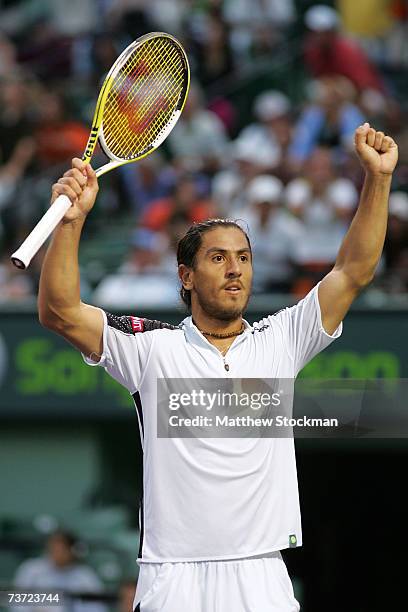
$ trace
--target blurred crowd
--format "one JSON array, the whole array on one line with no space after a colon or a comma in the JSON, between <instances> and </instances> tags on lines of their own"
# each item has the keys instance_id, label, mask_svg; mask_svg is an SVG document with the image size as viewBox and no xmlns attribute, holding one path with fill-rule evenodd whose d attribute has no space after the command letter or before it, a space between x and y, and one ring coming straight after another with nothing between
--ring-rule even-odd
<instances>
[{"instance_id":1,"label":"blurred crowd","mask_svg":"<svg viewBox=\"0 0 408 612\"><path fill-rule=\"evenodd\" d=\"M353 150L353 131L365 121L393 136L400 146L400 162L393 181L386 247L374 284L377 290L396 294L408 292L408 172L407 87L404 78L408 64L408 6L403 0L339 1L325 5L296 0L38 0L9 0L0 2L0 300L22 300L36 294L42 250L27 273L20 273L9 264L9 255L48 207L51 184L67 169L73 156L80 156L85 144L101 80L121 50L132 40L149 31L163 30L178 36L187 50L194 78L184 113L163 148L139 162L122 167L102 179L99 200L87 223L83 243L94 244L106 238L106 228L123 227L121 255L110 261L110 270L84 262L82 290L87 299L116 306L128 301L136 305L169 304L177 301L175 248L178 240L192 222L218 216L240 219L249 230L254 254L254 293L278 292L300 297L330 269L355 211L364 176ZM276 69L276 57L285 57L284 69Z\"/></svg>"},{"instance_id":2,"label":"blurred crowd","mask_svg":"<svg viewBox=\"0 0 408 612\"><path fill-rule=\"evenodd\" d=\"M96 571L86 560L87 543L78 539L74 533L64 529L58 529L47 535L43 552L41 556L26 559L17 567L11 586L16 588L20 592L38 592L40 589L47 592L47 605L40 608L49 612L133 612L133 601L135 596L136 582L136 577L125 577L116 584L114 589L108 588ZM25 603L26 612L36 612L39 603L31 605ZM9 612L18 612L19 605L9 607Z\"/></svg>"}]
</instances>

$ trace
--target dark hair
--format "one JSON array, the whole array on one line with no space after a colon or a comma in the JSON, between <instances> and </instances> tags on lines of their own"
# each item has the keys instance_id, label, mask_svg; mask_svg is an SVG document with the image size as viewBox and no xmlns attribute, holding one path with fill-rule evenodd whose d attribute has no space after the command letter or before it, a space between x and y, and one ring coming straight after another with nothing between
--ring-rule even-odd
<instances>
[{"instance_id":1,"label":"dark hair","mask_svg":"<svg viewBox=\"0 0 408 612\"><path fill-rule=\"evenodd\" d=\"M73 548L77 543L77 538L74 533L68 530L60 528L54 531L49 535L49 539L59 539L63 541L65 545L69 548Z\"/></svg>"},{"instance_id":2,"label":"dark hair","mask_svg":"<svg viewBox=\"0 0 408 612\"><path fill-rule=\"evenodd\" d=\"M249 237L247 233L237 220L229 219L222 219L216 218L193 224L184 236L179 240L177 248L177 265L183 264L190 268L194 268L196 263L196 255L202 243L202 236L207 232L217 228L217 227L228 228L230 227L239 229L245 236L251 251L251 246ZM191 309L191 292L182 286L180 289L180 295L182 300L189 310Z\"/></svg>"}]
</instances>

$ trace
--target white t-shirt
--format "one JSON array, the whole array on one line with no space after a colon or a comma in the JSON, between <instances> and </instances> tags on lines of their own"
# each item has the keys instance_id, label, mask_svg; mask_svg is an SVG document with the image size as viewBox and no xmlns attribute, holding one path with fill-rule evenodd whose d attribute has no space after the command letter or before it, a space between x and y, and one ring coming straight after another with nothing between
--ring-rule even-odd
<instances>
[{"instance_id":1,"label":"white t-shirt","mask_svg":"<svg viewBox=\"0 0 408 612\"><path fill-rule=\"evenodd\" d=\"M302 542L294 441L290 438L157 438L157 378L294 378L309 361L341 334L342 324L331 337L322 328L317 286L296 305L264 318L251 326L247 322L244 333L236 337L225 357L198 330L189 315L177 327L135 317L118 317L105 313L104 342L103 354L99 363L112 376L128 389L135 399L143 445L143 499L141 517L141 544L139 554L139 562L167 562L229 559L249 557L283 549ZM85 357L90 366L96 364Z\"/></svg>"}]
</instances>

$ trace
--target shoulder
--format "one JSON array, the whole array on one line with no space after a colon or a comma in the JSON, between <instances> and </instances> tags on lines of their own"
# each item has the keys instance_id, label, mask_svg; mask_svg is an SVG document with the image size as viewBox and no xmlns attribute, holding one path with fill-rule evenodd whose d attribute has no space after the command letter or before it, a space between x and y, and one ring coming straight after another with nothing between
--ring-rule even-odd
<instances>
[{"instance_id":1,"label":"shoulder","mask_svg":"<svg viewBox=\"0 0 408 612\"><path fill-rule=\"evenodd\" d=\"M283 322L291 307L284 307L274 313L265 316L261 319L253 323L251 327L251 333L255 338L259 336L267 335L272 333L283 326Z\"/></svg>"},{"instance_id":2,"label":"shoulder","mask_svg":"<svg viewBox=\"0 0 408 612\"><path fill-rule=\"evenodd\" d=\"M285 332L289 329L298 318L304 316L309 317L313 317L318 309L318 284L309 291L309 293L297 302L291 305L282 308L272 314L268 315L258 322L252 325L254 326L270 328L272 330L279 328Z\"/></svg>"},{"instance_id":3,"label":"shoulder","mask_svg":"<svg viewBox=\"0 0 408 612\"><path fill-rule=\"evenodd\" d=\"M128 335L134 335L147 332L156 332L164 330L170 330L174 331L183 329L181 325L174 325L153 319L144 318L132 315L118 315L106 312L107 326Z\"/></svg>"},{"instance_id":4,"label":"shoulder","mask_svg":"<svg viewBox=\"0 0 408 612\"><path fill-rule=\"evenodd\" d=\"M17 586L28 586L31 584L30 580L36 580L39 576L48 574L50 569L50 564L46 558L32 558L24 561L20 565L17 570L15 578L15 582Z\"/></svg>"}]
</instances>

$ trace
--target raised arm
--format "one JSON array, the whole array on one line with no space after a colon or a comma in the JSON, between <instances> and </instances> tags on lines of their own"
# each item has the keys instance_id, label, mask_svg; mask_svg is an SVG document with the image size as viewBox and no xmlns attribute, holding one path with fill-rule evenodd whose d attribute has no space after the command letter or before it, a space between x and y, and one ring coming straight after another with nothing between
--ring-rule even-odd
<instances>
[{"instance_id":1,"label":"raised arm","mask_svg":"<svg viewBox=\"0 0 408 612\"><path fill-rule=\"evenodd\" d=\"M325 330L331 335L341 322L358 293L371 282L382 253L386 233L388 213L388 202L393 172L398 159L398 147L392 138L376 131L366 123L355 131L355 149L366 172L364 184L356 213L339 251L334 268L321 282L319 288L319 300L322 316L322 323Z\"/></svg>"},{"instance_id":2,"label":"raised arm","mask_svg":"<svg viewBox=\"0 0 408 612\"><path fill-rule=\"evenodd\" d=\"M72 168L53 186L51 204L60 194L66 194L73 204L55 231L43 262L40 281L38 300L39 319L42 325L61 335L82 352L97 362L102 352L103 318L101 311L95 307L82 303L80 299L80 278L78 262L78 250L82 230L87 215L93 207L98 190L98 185L95 173L89 164L85 164L79 159L75 158L72 162Z\"/></svg>"}]
</instances>

